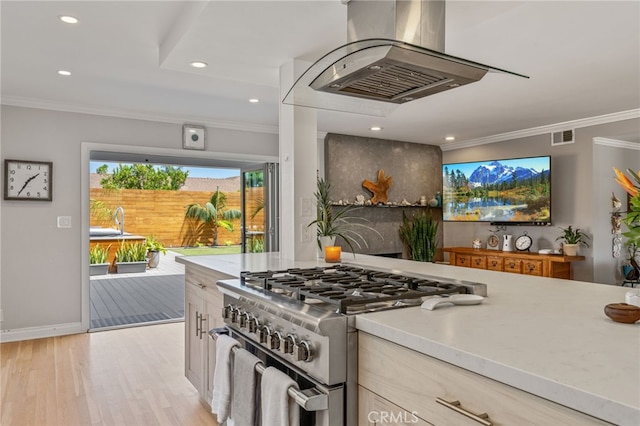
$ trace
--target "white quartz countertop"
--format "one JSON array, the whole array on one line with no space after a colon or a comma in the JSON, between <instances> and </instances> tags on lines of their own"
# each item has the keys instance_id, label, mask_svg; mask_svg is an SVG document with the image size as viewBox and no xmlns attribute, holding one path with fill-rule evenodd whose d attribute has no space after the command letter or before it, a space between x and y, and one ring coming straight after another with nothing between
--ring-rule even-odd
<instances>
[{"instance_id":1,"label":"white quartz countertop","mask_svg":"<svg viewBox=\"0 0 640 426\"><path fill-rule=\"evenodd\" d=\"M615 424L640 426L640 323L630 324L615 323L605 316L603 311L605 304L624 302L624 294L631 289L600 284L536 277L435 264L359 255L355 258L343 255L343 263L352 263L368 267L483 283L487 284L488 295L483 304L470 306L442 305L431 311L416 307L359 315L355 318L358 329L447 362ZM277 253L264 254L178 257L177 262L209 268L234 276L245 270L255 271L293 267L307 267L325 263L313 261L302 262L280 259Z\"/></svg>"}]
</instances>

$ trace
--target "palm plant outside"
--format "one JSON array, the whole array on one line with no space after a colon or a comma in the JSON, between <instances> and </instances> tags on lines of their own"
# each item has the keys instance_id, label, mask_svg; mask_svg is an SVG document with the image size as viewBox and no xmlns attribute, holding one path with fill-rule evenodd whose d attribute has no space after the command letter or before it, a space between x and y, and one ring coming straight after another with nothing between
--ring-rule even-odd
<instances>
[{"instance_id":1,"label":"palm plant outside","mask_svg":"<svg viewBox=\"0 0 640 426\"><path fill-rule=\"evenodd\" d=\"M241 218L242 212L237 209L232 209L226 210L226 195L217 189L210 198L210 200L204 206L197 203L189 205L185 214L185 217L194 219L202 222L198 227L197 231L201 232L207 225L211 225L212 229L212 246L217 246L218 230L218 226L230 231L234 230L232 220Z\"/></svg>"}]
</instances>

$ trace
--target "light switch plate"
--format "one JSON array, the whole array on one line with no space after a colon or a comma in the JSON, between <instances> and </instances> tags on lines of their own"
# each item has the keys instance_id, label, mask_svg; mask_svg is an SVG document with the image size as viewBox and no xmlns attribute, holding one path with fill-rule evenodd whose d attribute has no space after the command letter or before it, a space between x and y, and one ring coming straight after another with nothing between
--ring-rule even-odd
<instances>
[{"instance_id":1,"label":"light switch plate","mask_svg":"<svg viewBox=\"0 0 640 426\"><path fill-rule=\"evenodd\" d=\"M71 216L58 216L57 219L57 227L60 228L71 228Z\"/></svg>"},{"instance_id":2,"label":"light switch plate","mask_svg":"<svg viewBox=\"0 0 640 426\"><path fill-rule=\"evenodd\" d=\"M183 127L183 149L204 150L205 146L206 131L205 127L196 125L184 124Z\"/></svg>"},{"instance_id":3,"label":"light switch plate","mask_svg":"<svg viewBox=\"0 0 640 426\"><path fill-rule=\"evenodd\" d=\"M301 197L301 216L308 217L312 215L312 202L311 198L307 197Z\"/></svg>"}]
</instances>

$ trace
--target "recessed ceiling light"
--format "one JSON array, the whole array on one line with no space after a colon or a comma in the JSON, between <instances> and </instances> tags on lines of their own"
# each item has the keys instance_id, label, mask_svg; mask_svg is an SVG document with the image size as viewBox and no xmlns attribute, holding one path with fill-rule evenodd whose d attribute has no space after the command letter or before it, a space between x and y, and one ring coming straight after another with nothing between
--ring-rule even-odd
<instances>
[{"instance_id":1,"label":"recessed ceiling light","mask_svg":"<svg viewBox=\"0 0 640 426\"><path fill-rule=\"evenodd\" d=\"M370 127L370 130L373 131L378 131L382 130L382 127L378 126L374 126Z\"/></svg>"},{"instance_id":2,"label":"recessed ceiling light","mask_svg":"<svg viewBox=\"0 0 640 426\"><path fill-rule=\"evenodd\" d=\"M445 140L448 141L454 141L455 139L455 137L453 136L449 136L445 137Z\"/></svg>"},{"instance_id":3,"label":"recessed ceiling light","mask_svg":"<svg viewBox=\"0 0 640 426\"><path fill-rule=\"evenodd\" d=\"M259 99L255 98L253 98L248 100L250 101L248 102L253 103L258 103L259 101Z\"/></svg>"},{"instance_id":4,"label":"recessed ceiling light","mask_svg":"<svg viewBox=\"0 0 640 426\"><path fill-rule=\"evenodd\" d=\"M205 62L201 61L193 61L189 64L193 67L196 68L204 68L208 66L209 65Z\"/></svg>"},{"instance_id":5,"label":"recessed ceiling light","mask_svg":"<svg viewBox=\"0 0 640 426\"><path fill-rule=\"evenodd\" d=\"M62 22L69 24L75 24L79 22L78 18L68 15L60 15L59 18Z\"/></svg>"},{"instance_id":6,"label":"recessed ceiling light","mask_svg":"<svg viewBox=\"0 0 640 426\"><path fill-rule=\"evenodd\" d=\"M65 76L70 76L71 74L71 72L64 70L59 70L56 72L60 75Z\"/></svg>"}]
</instances>

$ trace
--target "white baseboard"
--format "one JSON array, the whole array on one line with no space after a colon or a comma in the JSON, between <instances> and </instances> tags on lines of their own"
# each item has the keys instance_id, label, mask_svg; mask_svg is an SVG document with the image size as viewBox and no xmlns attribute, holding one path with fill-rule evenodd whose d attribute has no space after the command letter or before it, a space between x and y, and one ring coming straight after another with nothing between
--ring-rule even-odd
<instances>
[{"instance_id":1,"label":"white baseboard","mask_svg":"<svg viewBox=\"0 0 640 426\"><path fill-rule=\"evenodd\" d=\"M81 322L75 323L58 324L50 326L33 327L11 330L0 330L0 343L19 341L26 340L59 336L71 334L85 333L87 330L83 328Z\"/></svg>"}]
</instances>

